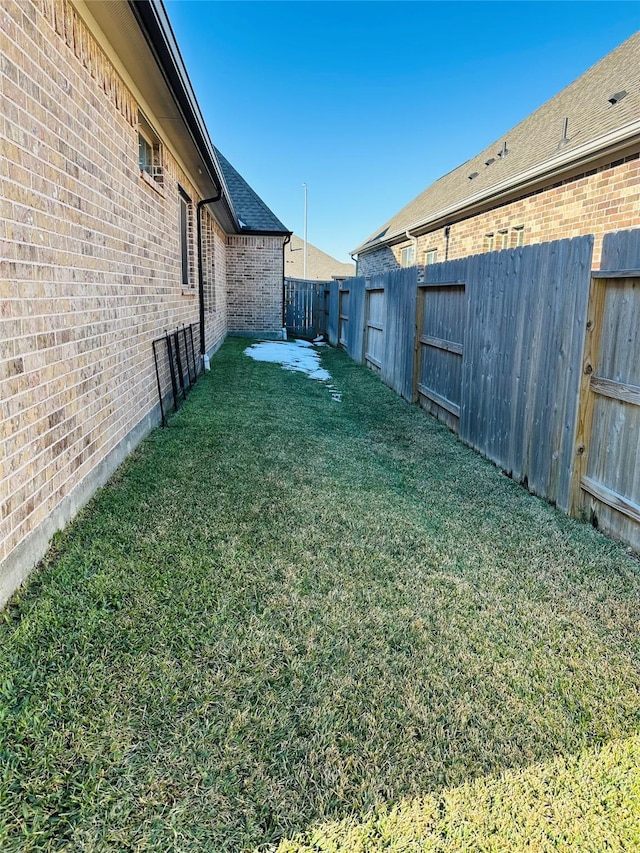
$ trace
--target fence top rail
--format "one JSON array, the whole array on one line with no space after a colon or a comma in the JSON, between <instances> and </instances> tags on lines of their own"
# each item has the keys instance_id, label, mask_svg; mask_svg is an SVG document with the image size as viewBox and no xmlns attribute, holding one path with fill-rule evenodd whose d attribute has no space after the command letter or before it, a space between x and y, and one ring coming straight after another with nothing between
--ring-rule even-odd
<instances>
[{"instance_id":1,"label":"fence top rail","mask_svg":"<svg viewBox=\"0 0 640 853\"><path fill-rule=\"evenodd\" d=\"M593 270L591 274L593 278L597 279L618 278L633 278L640 277L640 269L630 269L628 270Z\"/></svg>"},{"instance_id":2,"label":"fence top rail","mask_svg":"<svg viewBox=\"0 0 640 853\"><path fill-rule=\"evenodd\" d=\"M285 281L295 283L303 283L320 286L324 286L331 285L333 282L330 280L314 280L301 278L297 278L289 276L285 276Z\"/></svg>"},{"instance_id":3,"label":"fence top rail","mask_svg":"<svg viewBox=\"0 0 640 853\"><path fill-rule=\"evenodd\" d=\"M183 324L183 326L170 330L165 330L161 336L159 336L152 340L152 344L158 343L166 340L168 336L172 336L179 332L182 332L186 335L187 330L191 330L194 324L189 324L187 325Z\"/></svg>"},{"instance_id":4,"label":"fence top rail","mask_svg":"<svg viewBox=\"0 0 640 853\"><path fill-rule=\"evenodd\" d=\"M454 280L456 281L434 282L422 282L418 284L418 288L437 287L456 287L465 286L466 282L462 280Z\"/></svg>"},{"instance_id":5,"label":"fence top rail","mask_svg":"<svg viewBox=\"0 0 640 853\"><path fill-rule=\"evenodd\" d=\"M385 284L376 283L374 284L366 284L365 289L368 291L379 291L381 292L385 290Z\"/></svg>"}]
</instances>

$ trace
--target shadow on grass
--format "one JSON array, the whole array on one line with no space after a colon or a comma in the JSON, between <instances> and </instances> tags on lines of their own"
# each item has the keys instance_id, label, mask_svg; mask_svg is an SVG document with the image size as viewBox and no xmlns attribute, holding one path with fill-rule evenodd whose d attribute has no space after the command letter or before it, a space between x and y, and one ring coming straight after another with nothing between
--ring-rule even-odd
<instances>
[{"instance_id":1,"label":"shadow on grass","mask_svg":"<svg viewBox=\"0 0 640 853\"><path fill-rule=\"evenodd\" d=\"M627 738L638 731L640 584L637 561L589 527L567 519L508 480L418 409L405 404L368 372L333 350L322 355L343 400L338 404L324 385L243 356L247 341L227 341L169 429L155 432L57 541L48 559L4 614L0 668L1 753L0 848L10 850L257 850L331 821L371 814L391 803L443 803L438 794L512 768L553 764L554 756L593 755L607 742Z\"/></svg>"}]
</instances>

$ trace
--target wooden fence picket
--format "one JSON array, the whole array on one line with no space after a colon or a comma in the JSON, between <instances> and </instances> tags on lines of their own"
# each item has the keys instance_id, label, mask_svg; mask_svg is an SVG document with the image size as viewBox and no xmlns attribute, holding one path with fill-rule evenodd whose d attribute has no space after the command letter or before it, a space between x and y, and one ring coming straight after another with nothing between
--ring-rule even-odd
<instances>
[{"instance_id":1,"label":"wooden fence picket","mask_svg":"<svg viewBox=\"0 0 640 853\"><path fill-rule=\"evenodd\" d=\"M329 294L329 342L343 345L355 360L364 362L404 399L415 401L460 434L461 439L501 467L509 475L568 513L588 513L602 528L640 550L640 264L640 234L640 230L606 235L603 247L603 272L592 274L593 235L494 252L426 266L418 284L418 268L398 269L367 279L349 279Z\"/></svg>"}]
</instances>

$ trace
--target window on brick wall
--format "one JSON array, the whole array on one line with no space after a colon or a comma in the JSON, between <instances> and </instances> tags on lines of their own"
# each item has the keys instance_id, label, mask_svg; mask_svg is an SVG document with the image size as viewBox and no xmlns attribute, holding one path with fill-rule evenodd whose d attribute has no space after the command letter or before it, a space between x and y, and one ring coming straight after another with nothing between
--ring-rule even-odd
<instances>
[{"instance_id":1,"label":"window on brick wall","mask_svg":"<svg viewBox=\"0 0 640 853\"><path fill-rule=\"evenodd\" d=\"M493 233L485 234L485 249L487 252L491 252L494 250L495 240L495 236Z\"/></svg>"},{"instance_id":2,"label":"window on brick wall","mask_svg":"<svg viewBox=\"0 0 640 853\"><path fill-rule=\"evenodd\" d=\"M191 253L193 240L192 239L193 226L192 221L193 208L192 201L183 189L179 186L179 223L180 243L181 265L181 275L183 287L189 287L193 286L193 280L191 274Z\"/></svg>"},{"instance_id":3,"label":"window on brick wall","mask_svg":"<svg viewBox=\"0 0 640 853\"><path fill-rule=\"evenodd\" d=\"M147 175L161 186L163 182L162 155L162 149L160 141L157 135L142 113L138 112L138 159L140 171Z\"/></svg>"},{"instance_id":4,"label":"window on brick wall","mask_svg":"<svg viewBox=\"0 0 640 853\"><path fill-rule=\"evenodd\" d=\"M410 267L413 263L413 246L409 246L401 249L400 256L400 263L402 267Z\"/></svg>"},{"instance_id":5,"label":"window on brick wall","mask_svg":"<svg viewBox=\"0 0 640 853\"><path fill-rule=\"evenodd\" d=\"M435 264L437 260L437 249L430 249L425 252L425 265Z\"/></svg>"},{"instance_id":6,"label":"window on brick wall","mask_svg":"<svg viewBox=\"0 0 640 853\"><path fill-rule=\"evenodd\" d=\"M504 250L508 248L509 242L509 233L507 228L498 232L499 244L500 249Z\"/></svg>"},{"instance_id":7,"label":"window on brick wall","mask_svg":"<svg viewBox=\"0 0 640 853\"><path fill-rule=\"evenodd\" d=\"M516 226L513 230L514 234L514 238L515 246L519 247L524 245L524 226Z\"/></svg>"}]
</instances>

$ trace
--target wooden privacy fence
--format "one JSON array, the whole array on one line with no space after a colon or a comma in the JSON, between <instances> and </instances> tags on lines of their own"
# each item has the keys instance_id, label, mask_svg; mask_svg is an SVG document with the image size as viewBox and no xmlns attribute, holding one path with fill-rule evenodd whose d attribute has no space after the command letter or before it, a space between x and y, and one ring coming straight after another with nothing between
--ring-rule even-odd
<instances>
[{"instance_id":1,"label":"wooden privacy fence","mask_svg":"<svg viewBox=\"0 0 640 853\"><path fill-rule=\"evenodd\" d=\"M326 333L328 312L328 298L329 292L326 287L331 283L311 280L284 278L285 324L288 334L312 337L322 333Z\"/></svg>"},{"instance_id":2,"label":"wooden privacy fence","mask_svg":"<svg viewBox=\"0 0 640 853\"><path fill-rule=\"evenodd\" d=\"M575 513L585 512L597 526L624 540L640 553L640 230L608 235L604 243L601 270L593 274L583 364L577 438L577 460L572 508Z\"/></svg>"},{"instance_id":3,"label":"wooden privacy fence","mask_svg":"<svg viewBox=\"0 0 640 853\"><path fill-rule=\"evenodd\" d=\"M594 523L640 550L640 277L640 231L609 235L604 240L602 273L591 272L593 237L588 236L474 256L425 267L395 270L370 279L358 278L328 285L328 335L330 344L343 346L352 358L370 367L405 399L415 402L446 423L464 440L532 491L574 514L588 513Z\"/></svg>"},{"instance_id":4,"label":"wooden privacy fence","mask_svg":"<svg viewBox=\"0 0 640 853\"><path fill-rule=\"evenodd\" d=\"M382 371L385 341L384 328L384 319L385 297L384 283L380 281L380 285L374 284L367 287L366 298L369 302L365 307L365 345L364 352L365 364L378 372Z\"/></svg>"},{"instance_id":5,"label":"wooden privacy fence","mask_svg":"<svg viewBox=\"0 0 640 853\"><path fill-rule=\"evenodd\" d=\"M466 322L466 296L464 283L454 282L425 283L419 288L417 321L418 339L418 364L417 389L420 404L428 411L446 422L453 430L458 431L461 406L462 374L462 364L464 348L464 333Z\"/></svg>"}]
</instances>

